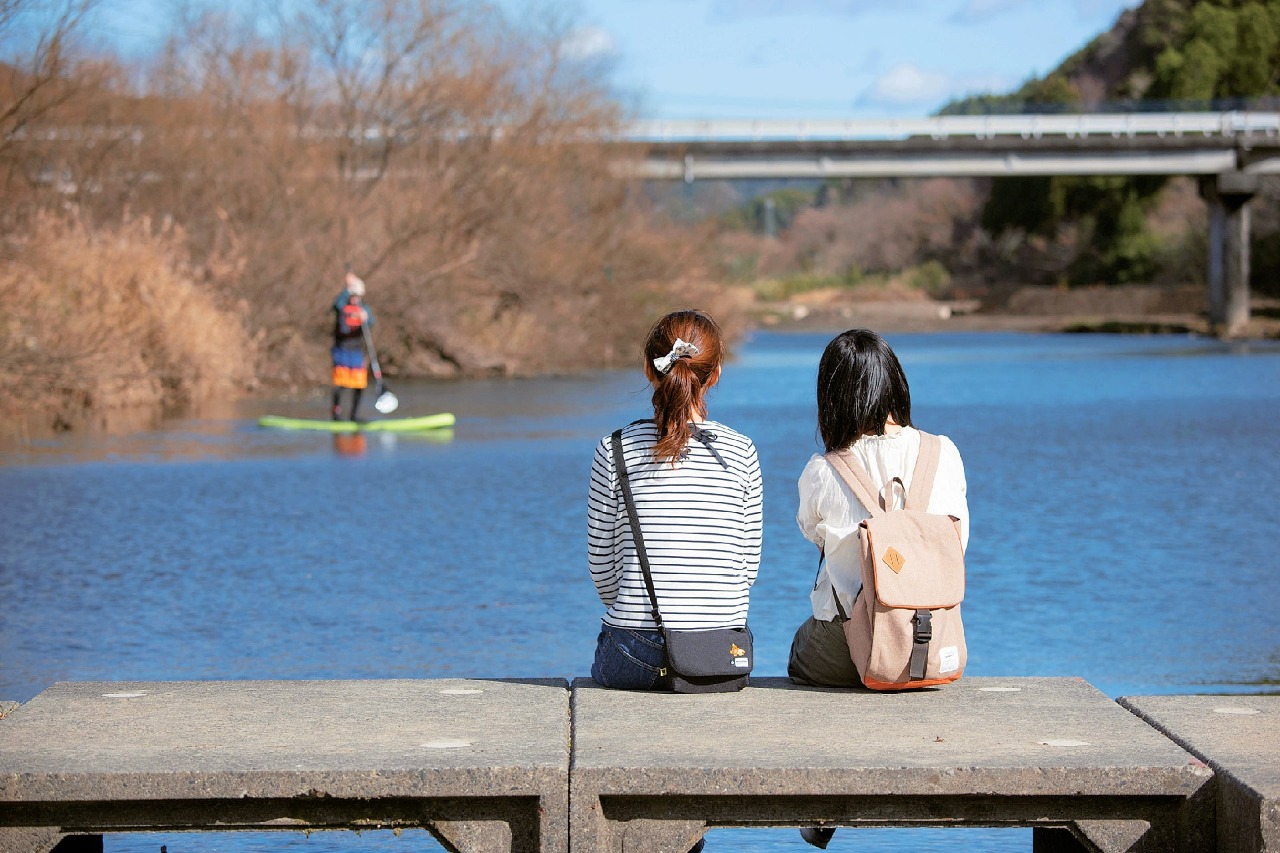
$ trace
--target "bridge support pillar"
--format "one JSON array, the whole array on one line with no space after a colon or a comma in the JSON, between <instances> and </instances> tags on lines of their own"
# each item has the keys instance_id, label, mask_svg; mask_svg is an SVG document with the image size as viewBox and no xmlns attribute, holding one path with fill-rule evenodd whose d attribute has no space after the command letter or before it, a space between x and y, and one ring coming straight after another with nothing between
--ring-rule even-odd
<instances>
[{"instance_id":1,"label":"bridge support pillar","mask_svg":"<svg viewBox=\"0 0 1280 853\"><path fill-rule=\"evenodd\" d=\"M1240 172L1227 172L1201 180L1200 190L1208 205L1208 253L1209 323L1212 331L1219 336L1231 337L1243 334L1249 320L1250 234L1250 211L1248 203L1258 190L1259 180L1257 176Z\"/></svg>"}]
</instances>

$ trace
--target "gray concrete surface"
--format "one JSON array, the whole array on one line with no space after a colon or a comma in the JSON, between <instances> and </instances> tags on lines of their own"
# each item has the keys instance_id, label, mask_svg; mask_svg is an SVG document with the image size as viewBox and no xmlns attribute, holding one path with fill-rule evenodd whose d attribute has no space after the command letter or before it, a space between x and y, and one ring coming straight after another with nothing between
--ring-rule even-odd
<instances>
[{"instance_id":1,"label":"gray concrete surface","mask_svg":"<svg viewBox=\"0 0 1280 853\"><path fill-rule=\"evenodd\" d=\"M1119 703L1203 760L1215 771L1217 794L1217 844L1219 853L1257 853L1261 851L1280 851L1280 696L1140 696L1120 698Z\"/></svg>"},{"instance_id":2,"label":"gray concrete surface","mask_svg":"<svg viewBox=\"0 0 1280 853\"><path fill-rule=\"evenodd\" d=\"M826 823L845 825L1033 826L1058 839L1066 827L1079 850L1101 849L1107 824L1122 830L1109 834L1132 850L1201 850L1212 843L1211 815L1205 812L1210 769L1080 678L966 678L942 689L895 694L793 687L787 679L756 678L741 694L693 695L607 691L587 679L575 680L572 700L574 720L570 822L573 852L616 851L680 853L709 826L799 826ZM1135 839L1129 831L1138 820L1148 825Z\"/></svg>"},{"instance_id":3,"label":"gray concrete surface","mask_svg":"<svg viewBox=\"0 0 1280 853\"><path fill-rule=\"evenodd\" d=\"M0 720L0 849L6 853L49 850L48 837L142 829L265 829L426 827L449 848L466 853L497 851L566 851L569 725L567 684L562 680L449 680L58 683Z\"/></svg>"}]
</instances>

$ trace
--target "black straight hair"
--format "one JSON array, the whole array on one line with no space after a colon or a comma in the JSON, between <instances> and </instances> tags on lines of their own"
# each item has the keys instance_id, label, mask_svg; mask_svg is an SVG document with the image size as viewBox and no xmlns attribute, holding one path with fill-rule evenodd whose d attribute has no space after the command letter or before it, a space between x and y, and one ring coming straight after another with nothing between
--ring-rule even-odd
<instances>
[{"instance_id":1,"label":"black straight hair","mask_svg":"<svg viewBox=\"0 0 1280 853\"><path fill-rule=\"evenodd\" d=\"M882 435L890 415L898 425L911 426L910 393L905 374L894 352L881 336L871 330L855 329L840 334L827 345L819 364L817 383L818 426L827 452L846 449L864 435Z\"/></svg>"}]
</instances>

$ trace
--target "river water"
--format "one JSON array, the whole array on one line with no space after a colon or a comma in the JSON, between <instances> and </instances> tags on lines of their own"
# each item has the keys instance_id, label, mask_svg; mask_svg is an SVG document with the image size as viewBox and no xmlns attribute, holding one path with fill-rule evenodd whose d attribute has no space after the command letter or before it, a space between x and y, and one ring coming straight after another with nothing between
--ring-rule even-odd
<instances>
[{"instance_id":1,"label":"river water","mask_svg":"<svg viewBox=\"0 0 1280 853\"><path fill-rule=\"evenodd\" d=\"M256 428L259 414L320 415L325 401L246 402L198 419L171 420L127 435L72 435L0 448L0 698L24 701L57 680L575 676L587 674L600 612L584 557L586 479L594 442L612 429L647 413L647 386L637 370L568 378L396 384L404 415L453 410L459 421L453 432L426 437L369 434L363 443ZM1280 346L1184 338L970 333L890 336L911 381L916 425L952 437L966 461L972 522L965 617L972 675L1080 675L1109 695L1187 692L1274 692L1280 680L1278 509L1280 489ZM710 399L711 415L754 438L765 476L765 558L750 601L759 675L783 675L791 633L805 615L815 556L795 528L796 478L817 445L813 393L816 362L829 335L760 332L740 345ZM440 850L425 832L107 836L108 852L210 853ZM1030 850L1027 830L845 830L830 850ZM792 830L713 830L707 851L810 850Z\"/></svg>"}]
</instances>

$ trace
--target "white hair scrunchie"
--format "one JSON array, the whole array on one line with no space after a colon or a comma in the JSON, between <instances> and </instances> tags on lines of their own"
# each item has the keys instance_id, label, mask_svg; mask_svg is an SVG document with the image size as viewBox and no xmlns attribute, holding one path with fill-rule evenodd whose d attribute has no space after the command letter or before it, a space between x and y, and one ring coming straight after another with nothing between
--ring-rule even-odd
<instances>
[{"instance_id":1,"label":"white hair scrunchie","mask_svg":"<svg viewBox=\"0 0 1280 853\"><path fill-rule=\"evenodd\" d=\"M665 356L653 359L654 367L661 376L667 374L678 359L699 354L700 350L697 346L677 338L673 345L671 352Z\"/></svg>"}]
</instances>

